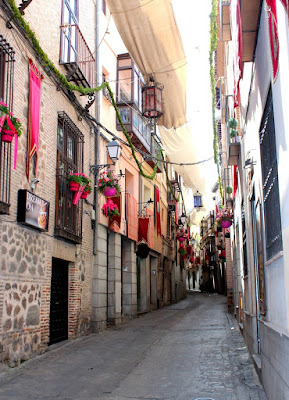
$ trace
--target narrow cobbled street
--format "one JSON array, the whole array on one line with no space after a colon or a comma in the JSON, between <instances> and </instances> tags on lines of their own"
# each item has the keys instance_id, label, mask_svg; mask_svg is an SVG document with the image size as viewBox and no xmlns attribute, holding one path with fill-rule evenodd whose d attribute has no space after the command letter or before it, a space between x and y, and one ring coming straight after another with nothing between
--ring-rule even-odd
<instances>
[{"instance_id":1,"label":"narrow cobbled street","mask_svg":"<svg viewBox=\"0 0 289 400\"><path fill-rule=\"evenodd\" d=\"M150 399L193 400L199 398L211 398L215 400L261 400L266 399L241 335L234 318L226 313L226 297L205 293L189 293L187 298L179 303L147 314L101 333L80 338L64 345L52 348L45 354L29 361L17 368L2 372L0 384L0 400L69 399L90 400L94 399L109 400L131 400Z\"/></svg>"}]
</instances>

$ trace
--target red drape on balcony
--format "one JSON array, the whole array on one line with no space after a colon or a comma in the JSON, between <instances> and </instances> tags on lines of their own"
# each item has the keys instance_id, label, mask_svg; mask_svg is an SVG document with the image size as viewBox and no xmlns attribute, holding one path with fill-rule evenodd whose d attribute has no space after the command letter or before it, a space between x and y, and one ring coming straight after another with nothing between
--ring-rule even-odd
<instances>
[{"instance_id":1,"label":"red drape on balcony","mask_svg":"<svg viewBox=\"0 0 289 400\"><path fill-rule=\"evenodd\" d=\"M234 96L234 107L237 107L240 103L240 98L239 83L242 76L243 71L242 56L243 51L242 30L242 26L240 9L239 0L231 0L230 8L231 30L232 37L233 59L234 88L233 92Z\"/></svg>"},{"instance_id":2,"label":"red drape on balcony","mask_svg":"<svg viewBox=\"0 0 289 400\"><path fill-rule=\"evenodd\" d=\"M117 205L120 215L114 216L111 218L109 218L109 229L113 231L118 233L120 232L121 218L121 196L113 196L115 197L111 197L111 199L113 202L113 203Z\"/></svg>"},{"instance_id":3,"label":"red drape on balcony","mask_svg":"<svg viewBox=\"0 0 289 400\"><path fill-rule=\"evenodd\" d=\"M154 230L153 215L153 211L147 208L146 210L146 214L150 219L149 229L148 232L148 246L152 249L154 246Z\"/></svg>"},{"instance_id":4,"label":"red drape on balcony","mask_svg":"<svg viewBox=\"0 0 289 400\"><path fill-rule=\"evenodd\" d=\"M138 237L138 218L137 205L137 201L131 194L127 193L126 196L126 203L127 223L127 236L132 240L137 241Z\"/></svg>"},{"instance_id":5,"label":"red drape on balcony","mask_svg":"<svg viewBox=\"0 0 289 400\"><path fill-rule=\"evenodd\" d=\"M38 152L39 140L39 132L40 110L41 84L43 77L31 59L29 59L29 99L28 122L27 149L26 171L27 179L29 179L30 160L35 156L34 173L37 177Z\"/></svg>"},{"instance_id":6,"label":"red drape on balcony","mask_svg":"<svg viewBox=\"0 0 289 400\"><path fill-rule=\"evenodd\" d=\"M266 0L267 6L266 11L267 9L268 26L269 30L270 42L271 57L273 70L273 81L275 81L277 77L278 71L279 50L278 29L277 19L276 0ZM287 6L287 11L288 9L287 1L285 1L284 5Z\"/></svg>"}]
</instances>

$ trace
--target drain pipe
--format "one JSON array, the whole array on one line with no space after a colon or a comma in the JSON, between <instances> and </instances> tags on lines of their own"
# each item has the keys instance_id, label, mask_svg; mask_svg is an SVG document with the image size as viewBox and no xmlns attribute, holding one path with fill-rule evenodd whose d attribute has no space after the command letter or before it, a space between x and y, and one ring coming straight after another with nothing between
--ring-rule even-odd
<instances>
[{"instance_id":1,"label":"drain pipe","mask_svg":"<svg viewBox=\"0 0 289 400\"><path fill-rule=\"evenodd\" d=\"M99 205L98 200L98 192L96 188L98 180L99 172L97 168L94 173L94 186L95 184L94 193L94 205L95 219L93 235L93 255L97 257L95 257L95 264L97 264L97 259L98 231L98 209ZM96 26L95 47L95 81L97 87L100 83L99 74L100 66L99 59L99 45L100 37L99 33L100 11L100 0L96 0L96 9L95 22ZM100 134L100 129L98 125L95 129L95 165L99 165L99 156ZM96 120L100 122L100 91L95 92L95 110ZM96 265L93 266L96 267Z\"/></svg>"},{"instance_id":2,"label":"drain pipe","mask_svg":"<svg viewBox=\"0 0 289 400\"><path fill-rule=\"evenodd\" d=\"M99 172L97 168L94 171L94 215L93 238L93 255L92 278L92 292L91 307L92 311L91 316L91 328L93 332L99 331L98 310L98 294L96 290L98 278L97 274L98 268L98 225L99 221L98 214L98 209L99 205L98 200L98 193L96 187L98 180ZM100 0L96 0L95 11L95 22L96 26L95 43L95 86L99 86L99 51L98 47L99 39L99 30ZM99 126L94 128L94 157L95 165L99 165L99 152L100 134L100 130ZM99 106L100 99L99 92L96 92L95 96L95 108L96 120L99 121L100 113L100 104Z\"/></svg>"}]
</instances>

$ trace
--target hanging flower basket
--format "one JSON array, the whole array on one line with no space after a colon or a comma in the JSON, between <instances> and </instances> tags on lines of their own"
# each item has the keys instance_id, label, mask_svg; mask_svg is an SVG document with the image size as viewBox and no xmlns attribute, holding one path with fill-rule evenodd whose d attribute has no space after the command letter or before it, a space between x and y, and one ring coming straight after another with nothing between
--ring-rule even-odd
<instances>
[{"instance_id":1,"label":"hanging flower basket","mask_svg":"<svg viewBox=\"0 0 289 400\"><path fill-rule=\"evenodd\" d=\"M79 190L80 184L76 182L71 181L70 183L69 181L70 191L75 192L77 192Z\"/></svg>"},{"instance_id":2,"label":"hanging flower basket","mask_svg":"<svg viewBox=\"0 0 289 400\"><path fill-rule=\"evenodd\" d=\"M100 175L97 186L99 191L105 195L107 197L111 197L117 195L115 194L120 194L121 190L120 186L119 185L119 177L112 172L114 171L109 170L107 171L103 171Z\"/></svg>"},{"instance_id":3,"label":"hanging flower basket","mask_svg":"<svg viewBox=\"0 0 289 400\"><path fill-rule=\"evenodd\" d=\"M222 228L228 228L232 225L232 221L228 220L223 220L221 223Z\"/></svg>"},{"instance_id":4,"label":"hanging flower basket","mask_svg":"<svg viewBox=\"0 0 289 400\"><path fill-rule=\"evenodd\" d=\"M117 190L116 187L106 187L103 192L103 194L107 197L112 197L116 195L117 194Z\"/></svg>"},{"instance_id":5,"label":"hanging flower basket","mask_svg":"<svg viewBox=\"0 0 289 400\"><path fill-rule=\"evenodd\" d=\"M181 241L181 243L184 242L187 237L187 235L186 231L182 228L178 230L176 236L180 243Z\"/></svg>"},{"instance_id":6,"label":"hanging flower basket","mask_svg":"<svg viewBox=\"0 0 289 400\"><path fill-rule=\"evenodd\" d=\"M223 209L217 213L216 217L216 221L219 226L220 224L222 228L229 228L232 224L233 217L233 213L229 210L225 208Z\"/></svg>"},{"instance_id":7,"label":"hanging flower basket","mask_svg":"<svg viewBox=\"0 0 289 400\"><path fill-rule=\"evenodd\" d=\"M1 138L2 142L9 143L11 143L13 139L14 135L14 133L12 131L8 130L2 128L1 134Z\"/></svg>"},{"instance_id":8,"label":"hanging flower basket","mask_svg":"<svg viewBox=\"0 0 289 400\"><path fill-rule=\"evenodd\" d=\"M102 212L105 217L110 218L114 216L119 216L120 214L117 205L109 198L108 198L106 203L104 204L102 208Z\"/></svg>"},{"instance_id":9,"label":"hanging flower basket","mask_svg":"<svg viewBox=\"0 0 289 400\"><path fill-rule=\"evenodd\" d=\"M7 104L0 102L0 126L1 140L2 142L11 143L15 135L14 158L14 171L16 168L17 161L18 143L18 138L22 133L22 126L20 120L13 116L13 115L9 110Z\"/></svg>"},{"instance_id":10,"label":"hanging flower basket","mask_svg":"<svg viewBox=\"0 0 289 400\"><path fill-rule=\"evenodd\" d=\"M82 191L81 199L86 199L89 193L89 191L84 191L83 193Z\"/></svg>"}]
</instances>

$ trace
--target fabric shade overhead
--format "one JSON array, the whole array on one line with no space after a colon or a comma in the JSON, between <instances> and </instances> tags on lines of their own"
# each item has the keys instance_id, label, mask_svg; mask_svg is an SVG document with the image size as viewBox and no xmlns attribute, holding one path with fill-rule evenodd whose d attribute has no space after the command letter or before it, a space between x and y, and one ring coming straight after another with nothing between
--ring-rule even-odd
<instances>
[{"instance_id":1,"label":"fabric shade overhead","mask_svg":"<svg viewBox=\"0 0 289 400\"><path fill-rule=\"evenodd\" d=\"M168 157L171 162L183 164L190 163L198 163L200 164L190 165L179 165L173 164L173 167L176 172L181 175L187 188L191 188L194 193L197 189L202 194L203 198L204 209L209 210L213 207L212 196L212 188L217 180L216 167L214 163L211 136L206 137L205 133L202 133L202 141L197 134L193 135L191 127L187 124L185 124L177 128L168 130L163 127L159 127L163 146ZM203 163L198 162L209 159L209 160Z\"/></svg>"},{"instance_id":2,"label":"fabric shade overhead","mask_svg":"<svg viewBox=\"0 0 289 400\"><path fill-rule=\"evenodd\" d=\"M121 37L129 53L140 70L147 83L151 74L154 78L154 80L164 86L163 93L163 115L158 121L158 125L162 125L167 128L176 127L186 122L186 72L187 68L185 54L170 0L108 0L106 1Z\"/></svg>"}]
</instances>

